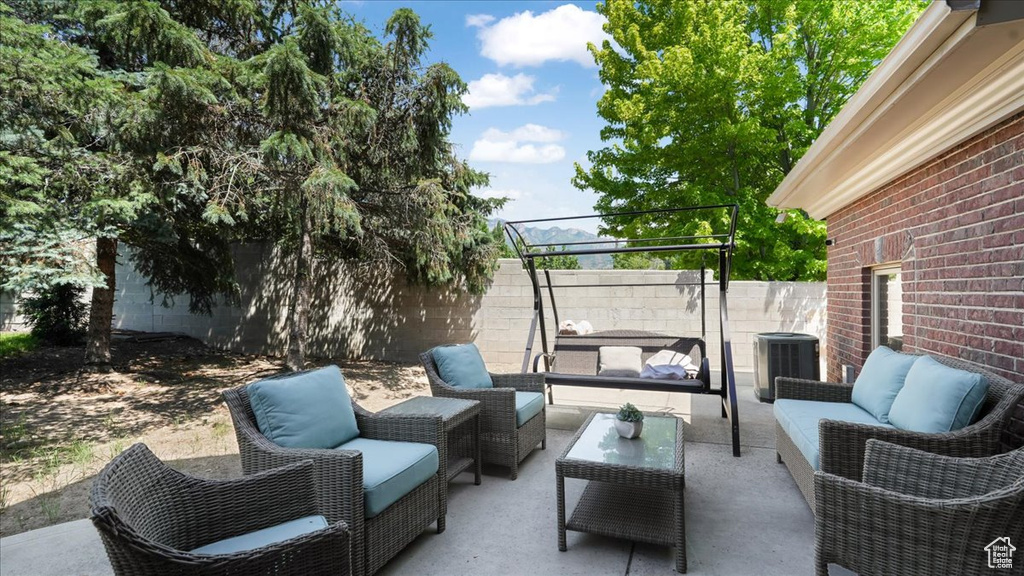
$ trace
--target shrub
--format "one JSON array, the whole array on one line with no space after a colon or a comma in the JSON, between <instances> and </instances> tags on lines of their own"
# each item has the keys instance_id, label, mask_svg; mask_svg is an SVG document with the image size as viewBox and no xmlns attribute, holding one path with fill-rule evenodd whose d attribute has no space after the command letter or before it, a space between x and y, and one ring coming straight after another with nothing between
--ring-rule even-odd
<instances>
[{"instance_id":1,"label":"shrub","mask_svg":"<svg viewBox=\"0 0 1024 576\"><path fill-rule=\"evenodd\" d=\"M25 299L22 304L22 312L26 317L26 321L31 327L31 334L41 340L59 346L69 346L81 343L86 333L88 305L82 300L86 288L71 284L60 284L43 290Z\"/></svg>"}]
</instances>

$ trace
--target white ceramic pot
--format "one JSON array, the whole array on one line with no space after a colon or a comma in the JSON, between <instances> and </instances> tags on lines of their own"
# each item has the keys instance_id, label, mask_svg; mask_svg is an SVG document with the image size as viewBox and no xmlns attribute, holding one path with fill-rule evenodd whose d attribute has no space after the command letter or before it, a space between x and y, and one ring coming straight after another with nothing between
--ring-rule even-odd
<instances>
[{"instance_id":1,"label":"white ceramic pot","mask_svg":"<svg viewBox=\"0 0 1024 576\"><path fill-rule=\"evenodd\" d=\"M614 423L616 431L622 438L633 439L640 436L643 428L643 421L635 422L627 422L616 419Z\"/></svg>"}]
</instances>

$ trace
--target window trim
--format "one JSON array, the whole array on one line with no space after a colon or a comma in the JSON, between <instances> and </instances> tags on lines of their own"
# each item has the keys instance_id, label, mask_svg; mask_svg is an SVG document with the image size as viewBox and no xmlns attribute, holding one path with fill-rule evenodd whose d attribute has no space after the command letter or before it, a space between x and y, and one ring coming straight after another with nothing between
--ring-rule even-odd
<instances>
[{"instance_id":1,"label":"window trim","mask_svg":"<svg viewBox=\"0 0 1024 576\"><path fill-rule=\"evenodd\" d=\"M880 293L881 279L893 274L899 274L902 282L902 262L891 262L876 266L870 269L871 275L869 301L870 299L870 311L869 330L871 350L873 350L884 344L880 341L879 335L880 317L881 312L880 305Z\"/></svg>"}]
</instances>

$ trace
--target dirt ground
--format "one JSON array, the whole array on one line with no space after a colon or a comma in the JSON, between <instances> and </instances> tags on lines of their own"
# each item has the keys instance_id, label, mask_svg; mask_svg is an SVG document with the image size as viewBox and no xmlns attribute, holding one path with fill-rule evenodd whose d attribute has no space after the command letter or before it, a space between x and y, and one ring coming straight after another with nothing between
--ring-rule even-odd
<instances>
[{"instance_id":1,"label":"dirt ground","mask_svg":"<svg viewBox=\"0 0 1024 576\"><path fill-rule=\"evenodd\" d=\"M214 478L237 476L241 473L233 427L220 395L223 390L284 371L281 358L235 354L209 349L195 339L176 337L152 340L141 335L121 335L112 345L114 372L103 375L82 371L84 350L80 347L42 347L17 357L0 360L0 537L89 516L89 491L96 473L113 457L135 442L143 442L172 466L187 473ZM310 359L310 366L340 364L353 397L366 409L376 411L416 394L429 394L426 378L420 366L372 362L347 362L330 359Z\"/></svg>"}]
</instances>

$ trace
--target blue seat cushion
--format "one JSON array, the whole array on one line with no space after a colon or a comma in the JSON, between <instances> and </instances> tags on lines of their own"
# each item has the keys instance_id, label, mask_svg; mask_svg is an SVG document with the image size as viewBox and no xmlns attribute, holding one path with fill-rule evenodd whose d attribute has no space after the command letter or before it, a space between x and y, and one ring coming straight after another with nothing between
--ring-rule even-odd
<instances>
[{"instance_id":1,"label":"blue seat cushion","mask_svg":"<svg viewBox=\"0 0 1024 576\"><path fill-rule=\"evenodd\" d=\"M310 448L331 449L358 436L359 431L351 401L340 369L336 366L328 366L323 368L269 378L252 383L248 387L249 398L260 432L277 445L290 448Z\"/></svg>"},{"instance_id":2,"label":"blue seat cushion","mask_svg":"<svg viewBox=\"0 0 1024 576\"><path fill-rule=\"evenodd\" d=\"M874 416L853 403L828 402L786 399L780 399L775 401L773 409L776 420L814 469L820 471L819 420L826 419L873 425L892 429L893 425L879 422Z\"/></svg>"},{"instance_id":3,"label":"blue seat cushion","mask_svg":"<svg viewBox=\"0 0 1024 576\"><path fill-rule=\"evenodd\" d=\"M984 402L988 389L988 383L981 374L946 366L926 355L916 362L907 375L906 384L896 397L889 415L892 423L899 429L928 433L948 432L962 428L975 420Z\"/></svg>"},{"instance_id":4,"label":"blue seat cushion","mask_svg":"<svg viewBox=\"0 0 1024 576\"><path fill-rule=\"evenodd\" d=\"M904 385L906 377L912 366L920 357L898 353L885 346L880 346L871 352L855 382L852 392L852 402L870 413L881 423L889 423L889 411L897 395Z\"/></svg>"},{"instance_id":5,"label":"blue seat cushion","mask_svg":"<svg viewBox=\"0 0 1024 576\"><path fill-rule=\"evenodd\" d=\"M470 343L465 345L440 346L433 349L432 354L440 376L450 386L461 388L493 388L493 383L480 353L475 344Z\"/></svg>"},{"instance_id":6,"label":"blue seat cushion","mask_svg":"<svg viewBox=\"0 0 1024 576\"><path fill-rule=\"evenodd\" d=\"M218 541L202 546L191 551L192 553L214 555L228 554L252 550L284 541L328 527L327 520L323 516L315 515L301 518L256 531Z\"/></svg>"},{"instance_id":7,"label":"blue seat cushion","mask_svg":"<svg viewBox=\"0 0 1024 576\"><path fill-rule=\"evenodd\" d=\"M516 418L517 428L523 425L539 413L544 408L544 401L543 394L535 392L515 392Z\"/></svg>"},{"instance_id":8,"label":"blue seat cushion","mask_svg":"<svg viewBox=\"0 0 1024 576\"><path fill-rule=\"evenodd\" d=\"M362 452L363 462L364 515L367 519L374 517L437 473L439 468L439 457L436 447L429 444L356 438L336 448Z\"/></svg>"}]
</instances>

